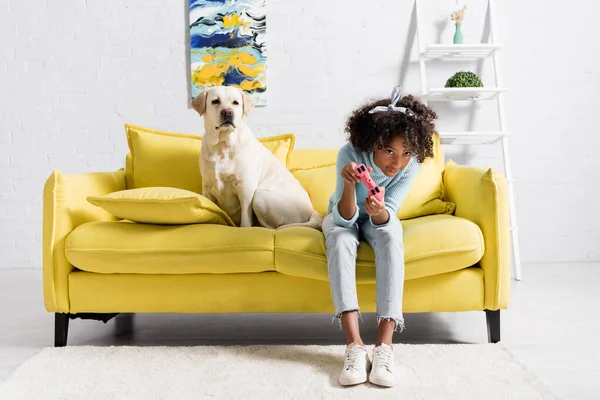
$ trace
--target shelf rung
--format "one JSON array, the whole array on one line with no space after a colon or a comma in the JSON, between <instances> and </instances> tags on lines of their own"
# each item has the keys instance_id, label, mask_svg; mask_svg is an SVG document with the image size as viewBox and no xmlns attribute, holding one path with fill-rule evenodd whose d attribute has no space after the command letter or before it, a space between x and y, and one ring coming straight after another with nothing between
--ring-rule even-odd
<instances>
[{"instance_id":1,"label":"shelf rung","mask_svg":"<svg viewBox=\"0 0 600 400\"><path fill-rule=\"evenodd\" d=\"M428 100L435 101L446 101L479 100L491 100L506 90L505 88L483 87L471 87L469 88L431 88L426 96Z\"/></svg>"},{"instance_id":2,"label":"shelf rung","mask_svg":"<svg viewBox=\"0 0 600 400\"><path fill-rule=\"evenodd\" d=\"M511 132L505 131L464 131L460 132L439 132L441 144L460 145L492 144L499 140L505 136L509 136Z\"/></svg>"},{"instance_id":3,"label":"shelf rung","mask_svg":"<svg viewBox=\"0 0 600 400\"><path fill-rule=\"evenodd\" d=\"M437 59L446 60L475 60L485 58L494 54L498 50L502 48L502 46L497 44L428 44L423 53L423 57L428 60L433 60Z\"/></svg>"}]
</instances>

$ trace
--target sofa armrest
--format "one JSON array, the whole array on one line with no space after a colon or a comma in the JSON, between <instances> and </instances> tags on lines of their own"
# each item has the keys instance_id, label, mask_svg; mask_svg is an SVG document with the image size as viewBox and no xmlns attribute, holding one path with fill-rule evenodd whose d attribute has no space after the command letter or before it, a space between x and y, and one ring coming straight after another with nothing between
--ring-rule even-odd
<instances>
[{"instance_id":1,"label":"sofa armrest","mask_svg":"<svg viewBox=\"0 0 600 400\"><path fill-rule=\"evenodd\" d=\"M86 197L104 195L112 192L126 189L124 168L114 172L105 172L62 175L59 171L55 170L47 180L44 187L43 198L43 214L42 251L44 301L47 311L68 313L70 309L68 290L68 275L74 269L67 259L65 252L65 243L67 235L79 225L92 221L117 220L117 218L98 207L87 202Z\"/></svg>"},{"instance_id":2,"label":"sofa armrest","mask_svg":"<svg viewBox=\"0 0 600 400\"><path fill-rule=\"evenodd\" d=\"M507 183L503 175L496 171L477 167L460 166L449 160L444 173L444 185L445 199L456 204L455 215L470 220L479 226L483 234L485 250L480 265L484 272L484 308L491 310L496 310L508 307L510 292L510 279L511 257L509 204Z\"/></svg>"}]
</instances>

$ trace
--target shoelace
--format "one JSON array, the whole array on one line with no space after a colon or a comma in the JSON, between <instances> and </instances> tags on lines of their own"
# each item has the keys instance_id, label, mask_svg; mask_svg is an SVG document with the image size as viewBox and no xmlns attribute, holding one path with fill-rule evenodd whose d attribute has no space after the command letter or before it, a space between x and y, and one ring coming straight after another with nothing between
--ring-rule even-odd
<instances>
[{"instance_id":1,"label":"shoelace","mask_svg":"<svg viewBox=\"0 0 600 400\"><path fill-rule=\"evenodd\" d=\"M374 357L374 362L376 359L376 363L374 363L373 368L375 370L381 368L385 368L391 371L392 357L393 354L391 349L385 349L380 347L380 348L374 350L378 357Z\"/></svg>"},{"instance_id":2,"label":"shoelace","mask_svg":"<svg viewBox=\"0 0 600 400\"><path fill-rule=\"evenodd\" d=\"M359 356L363 354L364 354L364 349L358 347L354 347L346 351L345 360L345 367L344 369L352 368L358 370L357 365L359 361Z\"/></svg>"}]
</instances>

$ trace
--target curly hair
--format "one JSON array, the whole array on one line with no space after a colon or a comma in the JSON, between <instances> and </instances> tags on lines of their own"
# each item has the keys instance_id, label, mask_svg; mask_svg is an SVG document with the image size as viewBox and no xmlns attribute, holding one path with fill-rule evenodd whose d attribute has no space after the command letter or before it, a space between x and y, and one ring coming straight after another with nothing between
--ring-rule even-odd
<instances>
[{"instance_id":1,"label":"curly hair","mask_svg":"<svg viewBox=\"0 0 600 400\"><path fill-rule=\"evenodd\" d=\"M413 111L414 115L409 116L401 112L391 111L377 112L369 115L369 110L377 106L387 106L391 103L389 98L374 101L364 105L352 112L346 123L345 131L349 134L348 139L357 150L368 152L373 151L378 146L386 146L397 136L403 137L408 143L420 164L428 157L433 157L433 142L432 137L435 127L433 121L437 118L437 114L430 108L411 95L406 95L399 100L396 106L405 107Z\"/></svg>"}]
</instances>

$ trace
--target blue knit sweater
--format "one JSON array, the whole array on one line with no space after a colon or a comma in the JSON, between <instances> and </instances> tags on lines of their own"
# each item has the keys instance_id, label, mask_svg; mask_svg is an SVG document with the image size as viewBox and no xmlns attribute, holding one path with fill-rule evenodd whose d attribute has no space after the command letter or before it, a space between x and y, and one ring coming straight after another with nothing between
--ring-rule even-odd
<instances>
[{"instance_id":1,"label":"blue knit sweater","mask_svg":"<svg viewBox=\"0 0 600 400\"><path fill-rule=\"evenodd\" d=\"M358 151L349 141L338 151L336 169L337 173L336 186L335 191L330 198L328 212L333 214L334 221L337 225L345 227L352 227L356 222L361 223L369 219L371 224L375 225L370 217L364 209L365 200L368 195L368 191L362 181L355 185L356 213L348 220L342 217L338 209L338 204L341 198L343 192L344 182L341 176L341 171L346 164L352 161L358 164L362 164L373 169L370 174L374 182L379 186L385 188L385 198L384 196L385 207L389 214L390 218L395 218L400 207L406 196L415 177L420 169L420 165L414 155L406 167L393 177L387 177L379 167L374 163L374 152L364 152Z\"/></svg>"}]
</instances>

